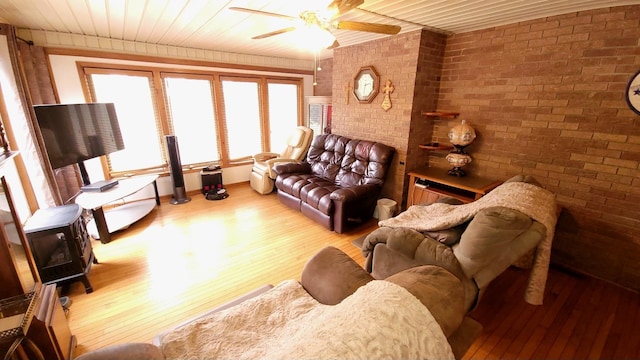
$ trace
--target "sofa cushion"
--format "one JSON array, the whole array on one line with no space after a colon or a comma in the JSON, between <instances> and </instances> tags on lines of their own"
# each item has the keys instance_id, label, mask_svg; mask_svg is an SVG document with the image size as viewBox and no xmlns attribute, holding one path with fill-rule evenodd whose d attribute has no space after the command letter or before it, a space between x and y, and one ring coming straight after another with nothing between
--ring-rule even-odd
<instances>
[{"instance_id":1,"label":"sofa cushion","mask_svg":"<svg viewBox=\"0 0 640 360\"><path fill-rule=\"evenodd\" d=\"M457 226L447 229L436 231L427 231L423 232L424 235L429 237L445 245L450 246L455 244L460 241L462 234L465 230L465 226Z\"/></svg>"},{"instance_id":2,"label":"sofa cushion","mask_svg":"<svg viewBox=\"0 0 640 360\"><path fill-rule=\"evenodd\" d=\"M454 275L439 266L427 265L408 269L384 279L403 287L420 300L431 313L442 329L447 338L457 329L462 322L464 315L464 291L461 281Z\"/></svg>"},{"instance_id":3,"label":"sofa cushion","mask_svg":"<svg viewBox=\"0 0 640 360\"><path fill-rule=\"evenodd\" d=\"M374 278L362 268L351 258L339 249L330 246L324 248L313 256L306 264L303 269L300 282L306 291L319 302L326 305L334 305L339 303L344 299L354 293L358 288L372 280Z\"/></svg>"},{"instance_id":4,"label":"sofa cushion","mask_svg":"<svg viewBox=\"0 0 640 360\"><path fill-rule=\"evenodd\" d=\"M406 228L379 228L366 237L365 241L371 243L386 243L388 248L404 255L408 258L414 260L417 264L424 265L436 265L444 268L459 278L463 278L463 273L451 248L440 243L431 238L426 237L421 233L412 229Z\"/></svg>"},{"instance_id":5,"label":"sofa cushion","mask_svg":"<svg viewBox=\"0 0 640 360\"><path fill-rule=\"evenodd\" d=\"M382 144L369 141L359 140L350 140L346 146L344 156L340 165L340 169L336 178L336 184L342 187L349 187L359 185L370 184L381 185L383 184L387 166L383 165L390 161L388 147Z\"/></svg>"},{"instance_id":6,"label":"sofa cushion","mask_svg":"<svg viewBox=\"0 0 640 360\"><path fill-rule=\"evenodd\" d=\"M315 136L312 142L307 155L307 161L311 166L311 172L315 175L324 178L330 182L334 183L344 156L346 145L350 139L333 134L325 134Z\"/></svg>"},{"instance_id":7,"label":"sofa cushion","mask_svg":"<svg viewBox=\"0 0 640 360\"><path fill-rule=\"evenodd\" d=\"M516 265L519 259L535 250L537 246L544 238L546 231L546 227L535 220L529 229L518 236L501 251L497 254L489 264L475 275L474 279L478 287L483 289L496 277L513 264Z\"/></svg>"},{"instance_id":8,"label":"sofa cushion","mask_svg":"<svg viewBox=\"0 0 640 360\"><path fill-rule=\"evenodd\" d=\"M519 211L503 207L491 207L479 211L469 224L460 241L454 248L454 253L467 277L472 278L481 270L491 264L501 253L505 251L511 242L531 226L532 221L530 217Z\"/></svg>"}]
</instances>

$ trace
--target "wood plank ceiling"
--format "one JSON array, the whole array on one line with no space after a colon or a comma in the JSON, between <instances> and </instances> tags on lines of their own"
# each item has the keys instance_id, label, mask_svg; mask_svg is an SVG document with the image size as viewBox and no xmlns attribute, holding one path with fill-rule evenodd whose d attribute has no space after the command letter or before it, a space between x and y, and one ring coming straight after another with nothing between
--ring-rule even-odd
<instances>
[{"instance_id":1,"label":"wood plank ceiling","mask_svg":"<svg viewBox=\"0 0 640 360\"><path fill-rule=\"evenodd\" d=\"M291 26L291 20L275 17L230 10L229 7L242 7L289 15L296 17L305 9L325 8L328 0L287 1L283 0L230 0L220 1L198 0L0 0L0 22L14 25L18 28L93 36L145 43L296 59L312 59L313 52L301 46L310 41L298 37L299 30L258 40L250 39L254 36ZM397 25L402 27L401 33L424 28L448 34L467 32L544 17L611 6L640 4L640 0L434 0L425 1L410 0L366 0L362 5L342 15L337 19ZM383 35L357 31L333 30L333 34L342 47L373 40L387 35ZM319 53L320 58L332 57L332 50L324 50Z\"/></svg>"}]
</instances>

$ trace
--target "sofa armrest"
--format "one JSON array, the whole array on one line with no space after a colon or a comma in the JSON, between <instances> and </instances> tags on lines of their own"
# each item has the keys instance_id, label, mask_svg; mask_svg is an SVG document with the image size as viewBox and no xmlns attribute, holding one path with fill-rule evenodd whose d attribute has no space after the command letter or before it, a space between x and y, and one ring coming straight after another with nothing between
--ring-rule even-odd
<instances>
[{"instance_id":1,"label":"sofa armrest","mask_svg":"<svg viewBox=\"0 0 640 360\"><path fill-rule=\"evenodd\" d=\"M326 305L334 305L339 303L345 298L351 295L360 287L374 279L352 259L342 251L334 247L329 246L316 253L306 264L302 272L301 279L301 283L307 292L319 302Z\"/></svg>"},{"instance_id":2,"label":"sofa armrest","mask_svg":"<svg viewBox=\"0 0 640 360\"><path fill-rule=\"evenodd\" d=\"M280 154L271 152L264 152L256 154L253 157L254 160L257 161L263 162L270 159L276 158L281 155Z\"/></svg>"},{"instance_id":3,"label":"sofa armrest","mask_svg":"<svg viewBox=\"0 0 640 360\"><path fill-rule=\"evenodd\" d=\"M365 196L370 196L373 192L377 197L379 187L378 185L368 184L360 185L348 187L341 188L334 191L330 194L330 198L335 201L346 202L354 201L359 199Z\"/></svg>"},{"instance_id":4,"label":"sofa armrest","mask_svg":"<svg viewBox=\"0 0 640 360\"><path fill-rule=\"evenodd\" d=\"M303 162L293 162L291 163L283 163L277 164L273 167L273 171L278 175L288 174L295 173L311 173L311 167L309 163Z\"/></svg>"},{"instance_id":5,"label":"sofa armrest","mask_svg":"<svg viewBox=\"0 0 640 360\"><path fill-rule=\"evenodd\" d=\"M405 270L388 277L384 280L403 287L421 301L430 312L438 323L447 337L453 334L462 322L465 314L464 303L464 289L462 283L457 277L441 267L433 265L424 265Z\"/></svg>"},{"instance_id":6,"label":"sofa armrest","mask_svg":"<svg viewBox=\"0 0 640 360\"><path fill-rule=\"evenodd\" d=\"M273 168L277 165L280 164L293 163L297 163L300 161L295 159L289 158L273 158L265 161L267 165L269 177L272 179L275 179L277 175Z\"/></svg>"}]
</instances>

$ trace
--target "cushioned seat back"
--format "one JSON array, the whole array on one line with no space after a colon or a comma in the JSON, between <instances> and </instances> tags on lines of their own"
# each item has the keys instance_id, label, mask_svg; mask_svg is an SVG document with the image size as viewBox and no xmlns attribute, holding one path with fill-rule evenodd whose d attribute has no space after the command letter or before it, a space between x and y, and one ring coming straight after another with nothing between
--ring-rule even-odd
<instances>
[{"instance_id":1,"label":"cushioned seat back","mask_svg":"<svg viewBox=\"0 0 640 360\"><path fill-rule=\"evenodd\" d=\"M330 181L341 187L347 187L366 184L382 185L392 157L394 153L394 149L383 144L370 141L354 140L342 136L331 134L325 134L314 137L307 155L307 162L311 165L312 173Z\"/></svg>"},{"instance_id":2,"label":"cushioned seat back","mask_svg":"<svg viewBox=\"0 0 640 360\"><path fill-rule=\"evenodd\" d=\"M369 141L359 140L350 140L346 145L343 159L335 181L337 186L346 187L368 184L382 185L384 181L385 175L393 153L393 149L383 144Z\"/></svg>"},{"instance_id":3,"label":"cushioned seat back","mask_svg":"<svg viewBox=\"0 0 640 360\"><path fill-rule=\"evenodd\" d=\"M519 211L502 207L492 207L479 211L471 221L462 235L459 243L453 246L454 253L466 276L474 279L479 289L483 289L490 282L507 268L538 245L545 235L545 226Z\"/></svg>"},{"instance_id":4,"label":"cushioned seat back","mask_svg":"<svg viewBox=\"0 0 640 360\"><path fill-rule=\"evenodd\" d=\"M334 183L344 156L347 142L351 139L332 134L324 134L315 136L312 142L307 155L307 161L311 166L311 170L314 175L321 177Z\"/></svg>"},{"instance_id":5,"label":"cushioned seat back","mask_svg":"<svg viewBox=\"0 0 640 360\"><path fill-rule=\"evenodd\" d=\"M280 157L285 158L297 160L302 161L306 154L310 144L313 137L313 130L309 128L303 126L299 126L291 132L287 139L287 146L282 153Z\"/></svg>"}]
</instances>

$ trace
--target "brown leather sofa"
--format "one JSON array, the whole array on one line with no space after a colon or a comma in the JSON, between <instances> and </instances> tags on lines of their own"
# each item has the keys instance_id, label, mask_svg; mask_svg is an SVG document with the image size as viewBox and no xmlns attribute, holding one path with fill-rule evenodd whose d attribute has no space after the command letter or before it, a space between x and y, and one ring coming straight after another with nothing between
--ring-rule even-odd
<instances>
[{"instance_id":1,"label":"brown leather sofa","mask_svg":"<svg viewBox=\"0 0 640 360\"><path fill-rule=\"evenodd\" d=\"M301 212L325 227L338 233L343 233L351 227L371 218L375 209L386 175L395 151L392 147L376 142L352 139L334 134L317 135L313 140L307 155L306 162L279 164L274 167L277 176L275 185L278 191L278 197L282 203Z\"/></svg>"}]
</instances>

